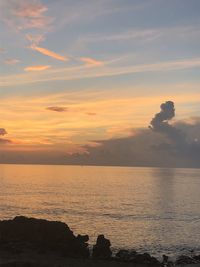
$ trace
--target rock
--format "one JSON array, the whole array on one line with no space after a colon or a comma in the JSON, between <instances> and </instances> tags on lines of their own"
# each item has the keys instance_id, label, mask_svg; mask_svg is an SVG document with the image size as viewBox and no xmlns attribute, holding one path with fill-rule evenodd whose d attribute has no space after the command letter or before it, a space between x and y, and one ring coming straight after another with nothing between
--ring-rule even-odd
<instances>
[{"instance_id":1,"label":"rock","mask_svg":"<svg viewBox=\"0 0 200 267\"><path fill-rule=\"evenodd\" d=\"M193 258L188 256L182 255L176 260L175 264L178 265L190 264L194 264L198 262Z\"/></svg>"},{"instance_id":2,"label":"rock","mask_svg":"<svg viewBox=\"0 0 200 267\"><path fill-rule=\"evenodd\" d=\"M24 216L18 216L12 220L0 221L0 248L9 251L15 250L19 252L27 248L37 250L58 252L65 256L74 257L81 257L85 258L89 257L89 251L87 242L88 238L80 236L76 237L66 224L61 222L55 221L50 221L39 219L23 217Z\"/></svg>"},{"instance_id":3,"label":"rock","mask_svg":"<svg viewBox=\"0 0 200 267\"><path fill-rule=\"evenodd\" d=\"M89 240L89 236L87 235L80 235L80 233L77 237L77 240L81 242L82 243L88 242Z\"/></svg>"},{"instance_id":4,"label":"rock","mask_svg":"<svg viewBox=\"0 0 200 267\"><path fill-rule=\"evenodd\" d=\"M137 254L138 253L134 250L119 250L116 254L116 259L119 261L126 262L130 262L135 259L135 258Z\"/></svg>"},{"instance_id":5,"label":"rock","mask_svg":"<svg viewBox=\"0 0 200 267\"><path fill-rule=\"evenodd\" d=\"M111 244L109 240L104 237L104 235L99 235L97 238L96 244L93 246L92 257L95 259L107 259L111 258L112 254L112 252L110 248Z\"/></svg>"},{"instance_id":6,"label":"rock","mask_svg":"<svg viewBox=\"0 0 200 267\"><path fill-rule=\"evenodd\" d=\"M161 256L163 257L163 261L162 262L163 264L167 264L168 262L169 257L165 255Z\"/></svg>"},{"instance_id":7,"label":"rock","mask_svg":"<svg viewBox=\"0 0 200 267\"><path fill-rule=\"evenodd\" d=\"M161 264L156 258L151 256L151 255L147 253L142 253L144 254L137 254L133 260L132 261L133 263L144 264L156 266L161 266Z\"/></svg>"},{"instance_id":8,"label":"rock","mask_svg":"<svg viewBox=\"0 0 200 267\"><path fill-rule=\"evenodd\" d=\"M192 258L198 262L200 262L200 255L196 255Z\"/></svg>"},{"instance_id":9,"label":"rock","mask_svg":"<svg viewBox=\"0 0 200 267\"><path fill-rule=\"evenodd\" d=\"M135 250L120 250L116 255L116 259L123 262L131 262L137 264L144 264L157 266L161 266L161 264L156 258L151 256L150 254L146 253L142 254L138 254Z\"/></svg>"},{"instance_id":10,"label":"rock","mask_svg":"<svg viewBox=\"0 0 200 267\"><path fill-rule=\"evenodd\" d=\"M123 262L127 262L130 261L130 252L127 250L119 250L116 254L116 259Z\"/></svg>"}]
</instances>

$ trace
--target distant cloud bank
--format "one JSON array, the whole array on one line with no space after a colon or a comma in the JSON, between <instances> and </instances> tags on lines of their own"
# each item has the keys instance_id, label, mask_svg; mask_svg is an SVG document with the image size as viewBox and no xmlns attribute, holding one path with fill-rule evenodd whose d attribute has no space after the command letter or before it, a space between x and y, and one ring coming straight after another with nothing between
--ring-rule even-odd
<instances>
[{"instance_id":1,"label":"distant cloud bank","mask_svg":"<svg viewBox=\"0 0 200 267\"><path fill-rule=\"evenodd\" d=\"M67 162L71 164L108 165L133 166L146 166L169 167L200 167L200 117L191 118L189 121L178 121L171 124L168 122L175 117L175 109L173 101L167 101L161 105L161 111L155 115L153 119L151 120L149 129L144 129L134 130L134 135L122 138L114 138L106 140L96 140L96 146L85 146L86 153L80 154L76 154L67 157Z\"/></svg>"},{"instance_id":2,"label":"distant cloud bank","mask_svg":"<svg viewBox=\"0 0 200 267\"><path fill-rule=\"evenodd\" d=\"M78 145L78 152L74 153L72 152L68 153L67 148L65 153L55 150L51 150L51 152L40 149L27 152L25 151L5 151L6 156L3 162L20 163L66 164L92 165L135 166L180 167L187 167L200 168L200 117L194 117L179 121L174 121L175 113L175 104L171 101L166 101L160 105L161 110L156 114L150 122L150 126L142 129L129 129L129 136L118 138L114 137L104 140L90 140L87 145ZM47 110L55 112L63 112L67 111L67 107L55 106L46 107ZM0 143L5 145L11 143L12 143L9 139L0 138ZM8 133L4 128L0 128L0 135L4 136ZM88 112L87 115L93 116L97 114Z\"/></svg>"}]
</instances>

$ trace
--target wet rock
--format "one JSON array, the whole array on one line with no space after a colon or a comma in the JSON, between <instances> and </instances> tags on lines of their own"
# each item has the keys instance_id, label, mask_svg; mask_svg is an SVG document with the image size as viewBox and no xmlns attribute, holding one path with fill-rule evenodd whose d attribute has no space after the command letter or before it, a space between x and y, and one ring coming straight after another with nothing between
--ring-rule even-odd
<instances>
[{"instance_id":1,"label":"wet rock","mask_svg":"<svg viewBox=\"0 0 200 267\"><path fill-rule=\"evenodd\" d=\"M22 251L27 248L36 250L49 251L55 251L60 253L65 256L76 257L81 257L85 258L89 257L88 243L87 245L88 238L80 236L76 237L66 224L61 222L55 221L50 221L39 219L23 217L24 216L19 216L11 220L0 221L0 248L12 252L13 250L18 252Z\"/></svg>"},{"instance_id":2,"label":"wet rock","mask_svg":"<svg viewBox=\"0 0 200 267\"><path fill-rule=\"evenodd\" d=\"M138 253L134 250L121 250L117 253L116 254L116 259L123 262L130 262L140 264L144 264L157 266L161 266L161 264L156 258L151 256L150 254L146 253L140 254Z\"/></svg>"},{"instance_id":3,"label":"wet rock","mask_svg":"<svg viewBox=\"0 0 200 267\"><path fill-rule=\"evenodd\" d=\"M175 262L169 261L169 257L165 255L161 256L163 257L162 266L167 267L171 267L175 266L174 263Z\"/></svg>"},{"instance_id":4,"label":"wet rock","mask_svg":"<svg viewBox=\"0 0 200 267\"><path fill-rule=\"evenodd\" d=\"M77 240L82 243L85 243L89 241L89 236L87 235L80 235L80 233L77 237Z\"/></svg>"},{"instance_id":5,"label":"wet rock","mask_svg":"<svg viewBox=\"0 0 200 267\"><path fill-rule=\"evenodd\" d=\"M162 264L167 264L169 259L169 257L165 255L162 256L163 259Z\"/></svg>"},{"instance_id":6,"label":"wet rock","mask_svg":"<svg viewBox=\"0 0 200 267\"><path fill-rule=\"evenodd\" d=\"M116 253L116 258L117 260L126 262L130 261L130 254L128 250L121 250Z\"/></svg>"},{"instance_id":7,"label":"wet rock","mask_svg":"<svg viewBox=\"0 0 200 267\"><path fill-rule=\"evenodd\" d=\"M137 254L138 253L134 250L119 250L116 254L116 259L119 261L126 262L130 262L134 260Z\"/></svg>"},{"instance_id":8,"label":"wet rock","mask_svg":"<svg viewBox=\"0 0 200 267\"><path fill-rule=\"evenodd\" d=\"M153 258L150 254L146 253L142 253L144 254L138 254L136 255L134 260L132 262L140 264L144 264L157 266L161 266L160 262L154 257Z\"/></svg>"},{"instance_id":9,"label":"wet rock","mask_svg":"<svg viewBox=\"0 0 200 267\"><path fill-rule=\"evenodd\" d=\"M92 258L97 259L107 259L111 258L112 254L112 252L110 248L111 244L109 240L104 237L104 235L99 235L97 238L96 244L93 246L92 257Z\"/></svg>"},{"instance_id":10,"label":"wet rock","mask_svg":"<svg viewBox=\"0 0 200 267\"><path fill-rule=\"evenodd\" d=\"M200 262L200 255L196 255L192 258L198 262Z\"/></svg>"},{"instance_id":11,"label":"wet rock","mask_svg":"<svg viewBox=\"0 0 200 267\"><path fill-rule=\"evenodd\" d=\"M194 264L198 262L193 258L188 256L182 255L176 260L175 264L178 265L190 264Z\"/></svg>"}]
</instances>

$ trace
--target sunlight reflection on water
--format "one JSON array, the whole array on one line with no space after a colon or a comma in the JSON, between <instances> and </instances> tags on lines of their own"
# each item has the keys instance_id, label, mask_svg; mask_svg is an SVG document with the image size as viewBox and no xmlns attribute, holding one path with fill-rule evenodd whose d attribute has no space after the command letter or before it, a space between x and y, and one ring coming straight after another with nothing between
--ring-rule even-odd
<instances>
[{"instance_id":1,"label":"sunlight reflection on water","mask_svg":"<svg viewBox=\"0 0 200 267\"><path fill-rule=\"evenodd\" d=\"M0 165L0 219L12 218L17 215L23 215L62 221L66 222L75 233L86 233L90 235L91 243L95 240L98 234L103 233L109 238L115 248L132 248L148 250L152 253L159 252L177 253L194 248L198 249L200 237L200 199L199 195L200 183L200 170L194 169L172 169L117 167L47 166L19 165Z\"/></svg>"}]
</instances>

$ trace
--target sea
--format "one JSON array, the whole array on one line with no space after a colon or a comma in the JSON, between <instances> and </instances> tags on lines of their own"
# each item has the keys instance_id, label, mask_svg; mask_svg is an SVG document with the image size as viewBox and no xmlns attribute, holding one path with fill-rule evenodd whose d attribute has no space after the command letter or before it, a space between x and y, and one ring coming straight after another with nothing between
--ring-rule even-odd
<instances>
[{"instance_id":1,"label":"sea","mask_svg":"<svg viewBox=\"0 0 200 267\"><path fill-rule=\"evenodd\" d=\"M10 219L18 215L62 221L68 224L75 234L89 234L91 247L99 234L103 234L110 239L113 251L120 249L134 249L141 252L148 252L154 255L166 254L171 256L183 254L200 253L200 169L168 168L112 167L82 166L38 165L0 165L0 219Z\"/></svg>"}]
</instances>

